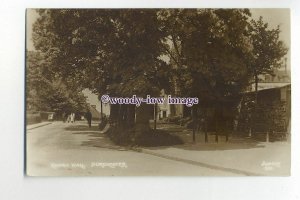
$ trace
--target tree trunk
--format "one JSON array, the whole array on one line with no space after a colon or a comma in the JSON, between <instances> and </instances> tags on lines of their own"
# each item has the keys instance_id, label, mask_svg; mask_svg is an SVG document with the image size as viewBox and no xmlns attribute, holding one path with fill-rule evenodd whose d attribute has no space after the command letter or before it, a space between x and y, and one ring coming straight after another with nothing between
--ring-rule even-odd
<instances>
[{"instance_id":1,"label":"tree trunk","mask_svg":"<svg viewBox=\"0 0 300 200\"><path fill-rule=\"evenodd\" d=\"M151 105L143 104L142 104L138 107L136 107L136 118L135 131L135 135L138 136L142 134L146 134L149 132L150 128L149 120L151 119L153 111Z\"/></svg>"},{"instance_id":2,"label":"tree trunk","mask_svg":"<svg viewBox=\"0 0 300 200\"><path fill-rule=\"evenodd\" d=\"M156 118L157 120L157 104L154 104L154 130L156 130L156 126L157 124L156 125L157 121Z\"/></svg>"},{"instance_id":3,"label":"tree trunk","mask_svg":"<svg viewBox=\"0 0 300 200\"><path fill-rule=\"evenodd\" d=\"M134 127L135 121L135 105L126 105L127 109L126 116L126 127L129 128L129 129Z\"/></svg>"},{"instance_id":4,"label":"tree trunk","mask_svg":"<svg viewBox=\"0 0 300 200\"><path fill-rule=\"evenodd\" d=\"M255 93L254 108L254 113L256 110L258 96L258 82L259 80L257 75L255 75Z\"/></svg>"},{"instance_id":5,"label":"tree trunk","mask_svg":"<svg viewBox=\"0 0 300 200\"><path fill-rule=\"evenodd\" d=\"M205 118L204 124L205 138L205 143L209 142L208 141L208 137L207 128L207 118Z\"/></svg>"},{"instance_id":6,"label":"tree trunk","mask_svg":"<svg viewBox=\"0 0 300 200\"><path fill-rule=\"evenodd\" d=\"M194 105L192 108L192 119L193 133L193 141L194 143L196 139L195 136L197 128L197 109Z\"/></svg>"},{"instance_id":7,"label":"tree trunk","mask_svg":"<svg viewBox=\"0 0 300 200\"><path fill-rule=\"evenodd\" d=\"M100 108L101 110L100 115L100 119L102 123L103 120L103 104L101 100L100 103Z\"/></svg>"},{"instance_id":8,"label":"tree trunk","mask_svg":"<svg viewBox=\"0 0 300 200\"><path fill-rule=\"evenodd\" d=\"M222 107L220 102L217 102L215 116L215 131L216 133L215 138L215 142L217 142L218 144L219 136L220 127L222 112Z\"/></svg>"},{"instance_id":9,"label":"tree trunk","mask_svg":"<svg viewBox=\"0 0 300 200\"><path fill-rule=\"evenodd\" d=\"M127 122L126 118L127 116L126 114L127 108L126 106L128 105L121 104L123 105L119 105L118 120L118 127L122 129L125 129L126 127L126 120Z\"/></svg>"},{"instance_id":10,"label":"tree trunk","mask_svg":"<svg viewBox=\"0 0 300 200\"><path fill-rule=\"evenodd\" d=\"M118 104L111 104L110 107L110 123L115 124L117 121L118 120L119 106Z\"/></svg>"},{"instance_id":11,"label":"tree trunk","mask_svg":"<svg viewBox=\"0 0 300 200\"><path fill-rule=\"evenodd\" d=\"M258 91L258 76L259 75L255 74L255 92L254 107L252 111L250 122L249 138L250 137L251 137L254 131L254 126L255 122L254 124L255 120L254 117L255 117L257 105Z\"/></svg>"},{"instance_id":12,"label":"tree trunk","mask_svg":"<svg viewBox=\"0 0 300 200\"><path fill-rule=\"evenodd\" d=\"M255 104L257 100L258 83L258 77L259 76L255 75Z\"/></svg>"}]
</instances>

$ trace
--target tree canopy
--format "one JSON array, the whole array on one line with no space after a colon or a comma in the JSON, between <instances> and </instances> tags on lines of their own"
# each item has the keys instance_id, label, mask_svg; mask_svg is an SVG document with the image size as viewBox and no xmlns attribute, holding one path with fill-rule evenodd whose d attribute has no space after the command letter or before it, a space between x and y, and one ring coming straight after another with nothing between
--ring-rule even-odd
<instances>
[{"instance_id":1,"label":"tree canopy","mask_svg":"<svg viewBox=\"0 0 300 200\"><path fill-rule=\"evenodd\" d=\"M278 68L284 63L282 58L286 55L288 50L284 43L280 39L280 33L281 31L279 26L274 29L270 29L268 23L264 22L262 16L256 21L251 19L251 24L249 27L250 39L252 47L250 57L250 69L252 73L256 80L256 85L258 80L258 76L262 74L273 74L274 69Z\"/></svg>"},{"instance_id":2,"label":"tree canopy","mask_svg":"<svg viewBox=\"0 0 300 200\"><path fill-rule=\"evenodd\" d=\"M80 89L72 87L73 89L69 88L59 77L55 76L54 72L50 71L49 64L42 53L38 52L32 52L28 51L27 54L27 76L26 81L27 109L35 111L53 111L59 114L66 112L72 112L81 111L86 108L86 100L82 93Z\"/></svg>"},{"instance_id":3,"label":"tree canopy","mask_svg":"<svg viewBox=\"0 0 300 200\"><path fill-rule=\"evenodd\" d=\"M170 31L168 35L172 44L167 52L176 67L174 69L178 87L185 88L181 95L194 95L210 101L223 98L238 93L248 85L248 70L245 58L247 53L249 53L249 45L247 29L249 24L248 19L250 15L249 10L245 10L231 9L227 10L221 9L210 9L188 10L185 9L181 10L162 10L164 28Z\"/></svg>"},{"instance_id":4,"label":"tree canopy","mask_svg":"<svg viewBox=\"0 0 300 200\"><path fill-rule=\"evenodd\" d=\"M163 88L170 94L181 96L195 96L200 98L200 102L204 102L212 104L235 99L260 74L271 73L274 68L278 67L287 50L283 43L279 38L280 28L270 29L263 19L253 20L249 9L94 9L38 9L39 17L33 27L33 35L34 45L37 51L44 55L43 59L48 63L44 67L47 72L44 76L50 76L49 79L58 79L70 90L88 88L98 95L107 94L114 96L130 96L134 95L143 96L149 95L158 96Z\"/></svg>"},{"instance_id":5,"label":"tree canopy","mask_svg":"<svg viewBox=\"0 0 300 200\"><path fill-rule=\"evenodd\" d=\"M46 10L39 10L40 18L35 24L34 29L34 39L36 49L46 53L52 61L54 70L58 72L67 81L71 80L76 85L80 85L91 89L95 92L121 96L126 96L134 94L140 95L153 94L159 94L159 91L166 82L167 64L159 58L162 53L162 39L165 35L159 28L159 22L156 16L156 10ZM40 30L48 30L44 32Z\"/></svg>"}]
</instances>

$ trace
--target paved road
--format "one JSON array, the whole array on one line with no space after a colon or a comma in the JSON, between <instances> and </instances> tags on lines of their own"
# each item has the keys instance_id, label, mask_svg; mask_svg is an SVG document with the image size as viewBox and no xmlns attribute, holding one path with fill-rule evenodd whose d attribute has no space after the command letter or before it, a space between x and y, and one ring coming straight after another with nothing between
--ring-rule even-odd
<instances>
[{"instance_id":1,"label":"paved road","mask_svg":"<svg viewBox=\"0 0 300 200\"><path fill-rule=\"evenodd\" d=\"M96 124L90 129L82 122L76 122L72 124L57 122L51 124L33 129L27 131L27 174L33 176L139 176L137 175L146 176L223 176L225 175L234 176L239 174L193 165L188 163L137 152L113 145L107 137L97 130Z\"/></svg>"}]
</instances>

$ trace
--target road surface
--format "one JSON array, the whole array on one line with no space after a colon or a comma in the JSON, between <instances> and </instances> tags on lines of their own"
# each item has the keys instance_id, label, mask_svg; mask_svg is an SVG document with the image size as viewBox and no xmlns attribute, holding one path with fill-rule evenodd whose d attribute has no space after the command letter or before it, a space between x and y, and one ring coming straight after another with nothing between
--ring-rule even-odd
<instances>
[{"instance_id":1,"label":"road surface","mask_svg":"<svg viewBox=\"0 0 300 200\"><path fill-rule=\"evenodd\" d=\"M85 122L78 121L74 123L54 122L51 124L27 130L26 141L26 173L30 176L235 176L240 174L194 165L183 161L178 161L170 159L135 151L114 145L110 141L105 134L101 133L97 128L97 124L93 124L93 126L90 130Z\"/></svg>"}]
</instances>

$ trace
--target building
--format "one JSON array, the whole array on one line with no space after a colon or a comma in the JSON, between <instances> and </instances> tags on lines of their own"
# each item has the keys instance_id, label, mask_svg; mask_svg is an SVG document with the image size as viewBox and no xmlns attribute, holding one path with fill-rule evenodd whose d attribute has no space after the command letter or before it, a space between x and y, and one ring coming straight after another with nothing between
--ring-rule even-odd
<instances>
[{"instance_id":1,"label":"building","mask_svg":"<svg viewBox=\"0 0 300 200\"><path fill-rule=\"evenodd\" d=\"M96 105L89 105L89 109L92 115L92 120L99 120L100 118L100 112L96 109Z\"/></svg>"},{"instance_id":2,"label":"building","mask_svg":"<svg viewBox=\"0 0 300 200\"><path fill-rule=\"evenodd\" d=\"M289 71L285 70L275 70L272 75L264 75L260 76L260 82L258 83L257 94L257 100L256 97L255 88L255 84L252 84L249 90L242 95L238 126L240 131L247 132L252 127L253 136L255 137L262 133L266 133L271 134L269 139L274 141L278 140L287 139L290 135L291 111L291 90L290 75ZM256 100L256 106L255 103L255 98Z\"/></svg>"},{"instance_id":3,"label":"building","mask_svg":"<svg viewBox=\"0 0 300 200\"><path fill-rule=\"evenodd\" d=\"M183 117L184 108L185 106L181 104L168 104L167 97L168 99L168 96L163 89L161 92L161 97L164 97L165 99L164 103L162 104L158 104L157 107L157 120L158 120L170 117L179 116Z\"/></svg>"},{"instance_id":4,"label":"building","mask_svg":"<svg viewBox=\"0 0 300 200\"><path fill-rule=\"evenodd\" d=\"M286 70L282 71L283 70L274 70L274 72L271 76L271 74L267 74L262 77L260 82L263 83L263 82L272 83L270 82L275 83L287 83L291 82L290 77L290 71Z\"/></svg>"}]
</instances>

